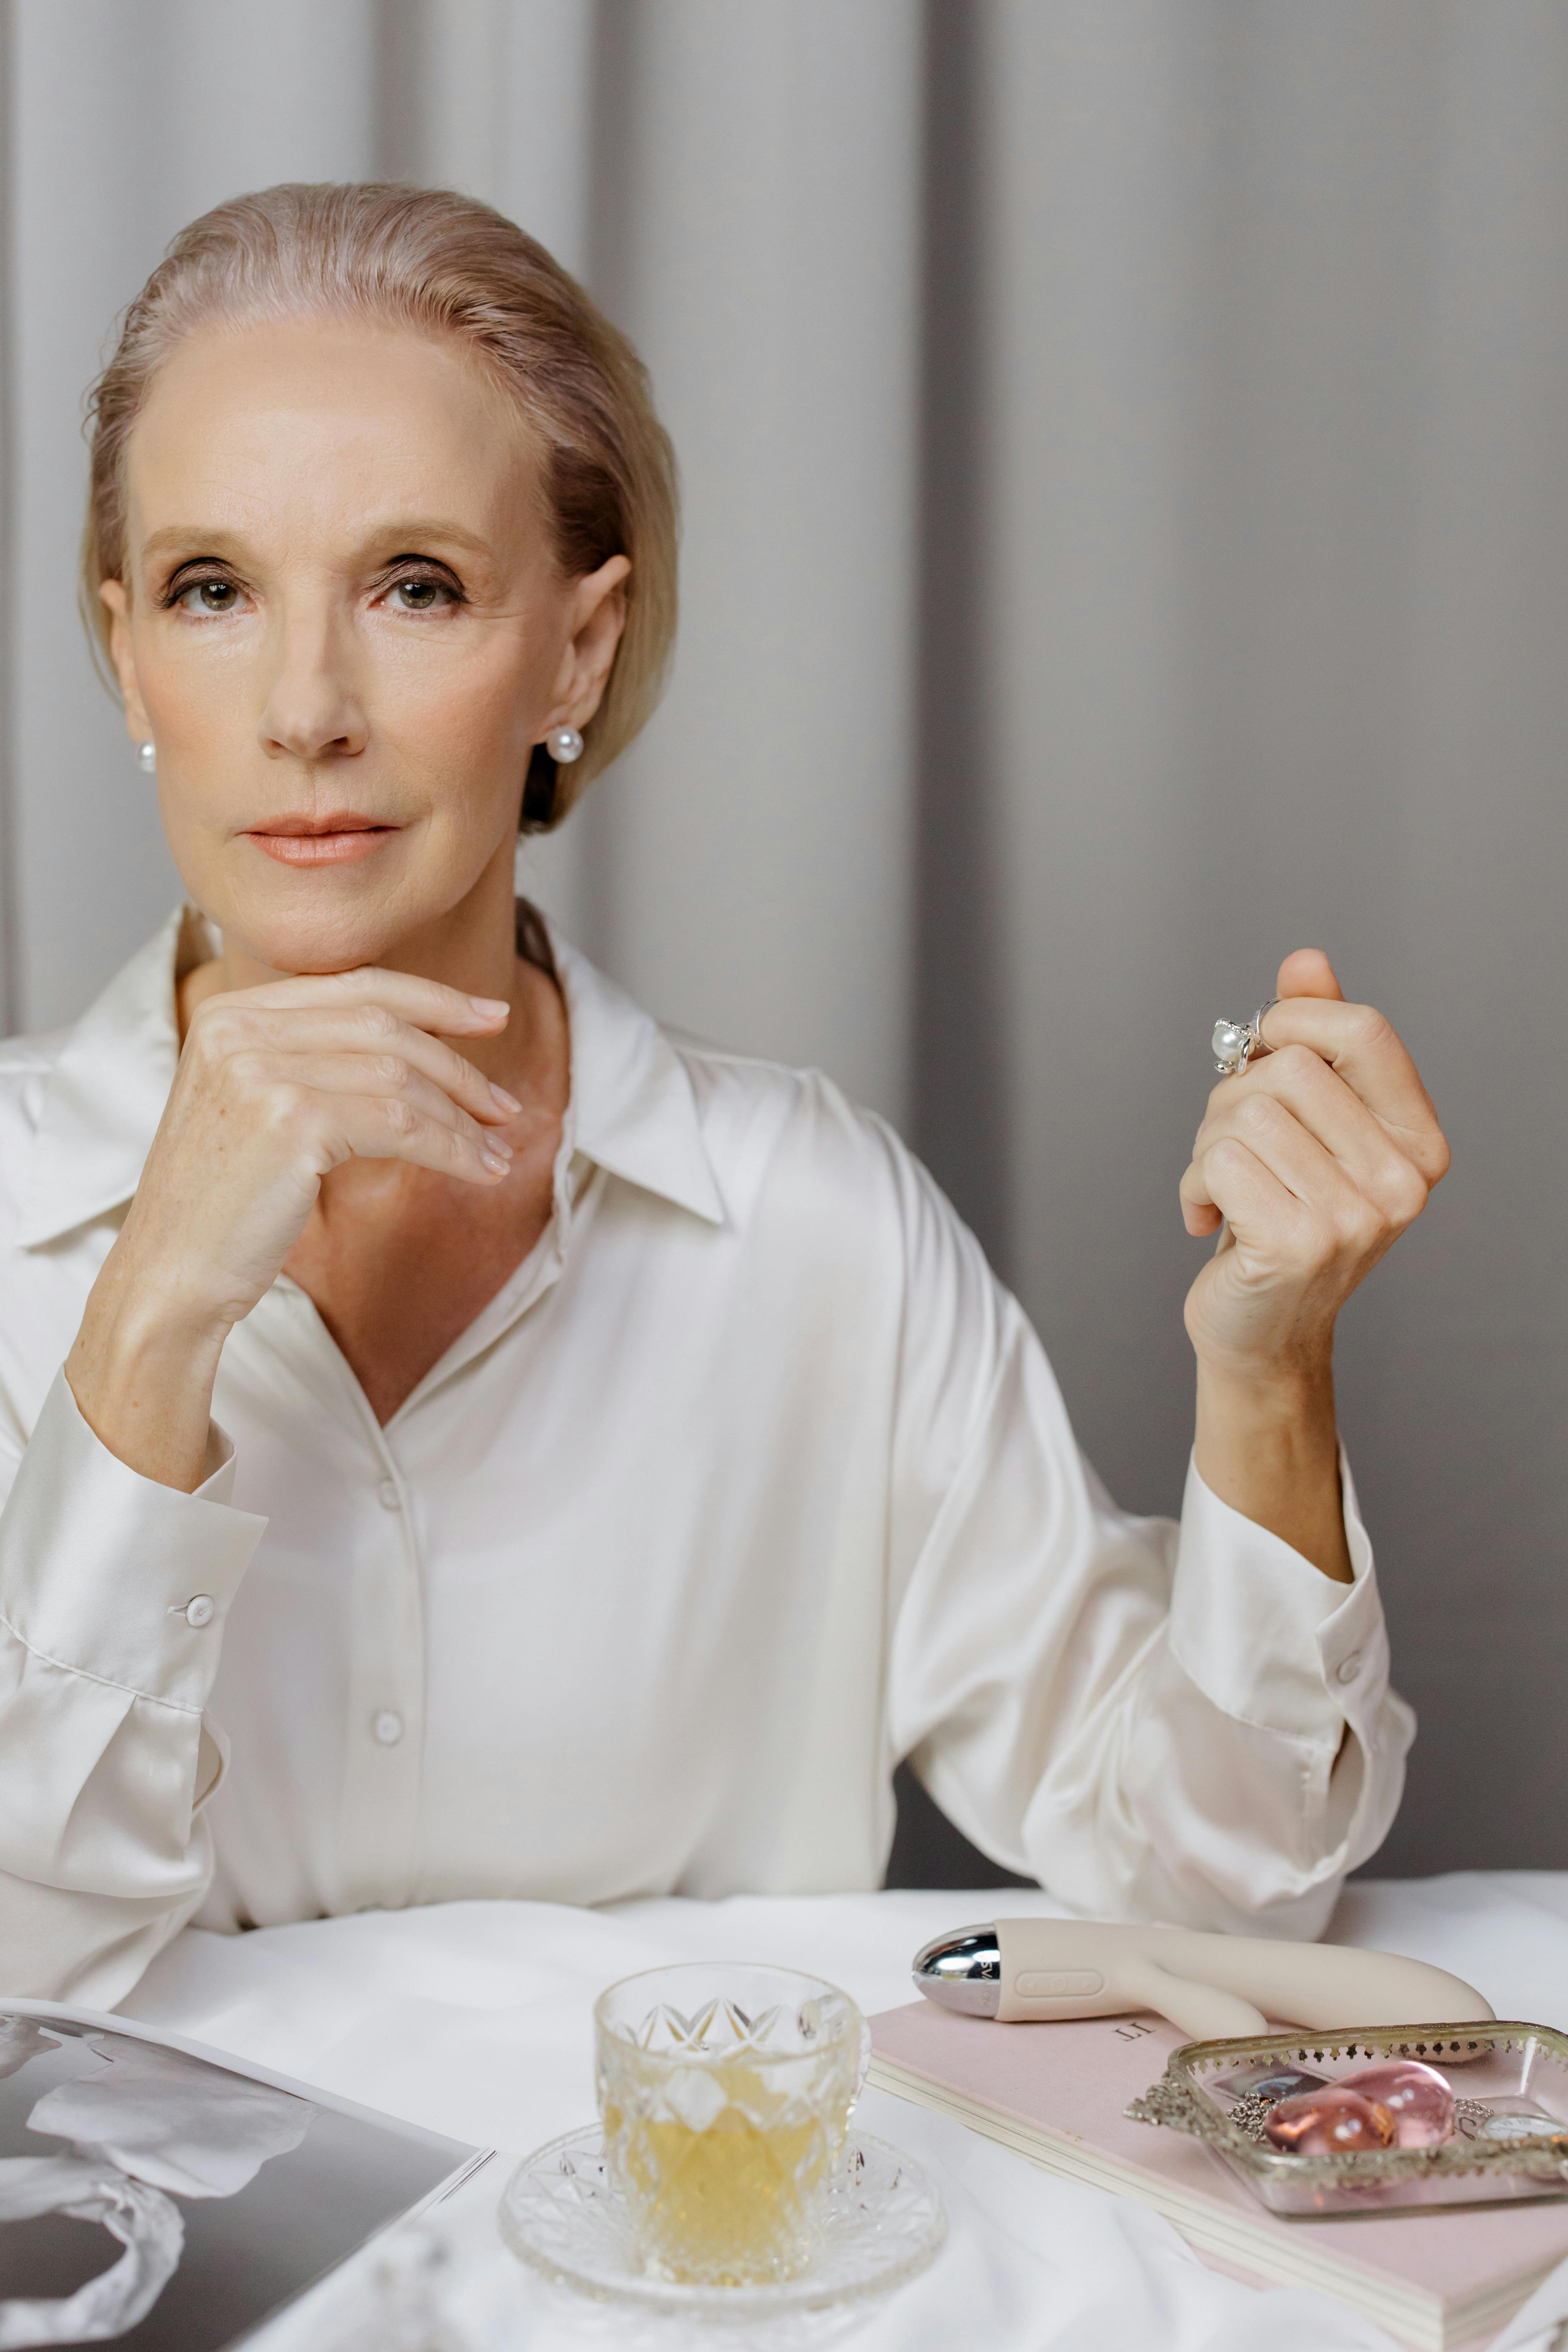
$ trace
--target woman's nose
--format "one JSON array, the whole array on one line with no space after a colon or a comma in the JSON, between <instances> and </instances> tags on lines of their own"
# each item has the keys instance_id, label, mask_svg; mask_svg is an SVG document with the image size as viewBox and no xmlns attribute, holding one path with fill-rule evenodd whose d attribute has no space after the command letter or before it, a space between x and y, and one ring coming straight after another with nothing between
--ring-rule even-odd
<instances>
[{"instance_id":1,"label":"woman's nose","mask_svg":"<svg viewBox=\"0 0 1568 2352\"><path fill-rule=\"evenodd\" d=\"M271 755L287 755L307 761L353 755L363 750L369 733L366 717L345 659L329 624L287 629L279 646L277 667L257 730L263 749Z\"/></svg>"}]
</instances>

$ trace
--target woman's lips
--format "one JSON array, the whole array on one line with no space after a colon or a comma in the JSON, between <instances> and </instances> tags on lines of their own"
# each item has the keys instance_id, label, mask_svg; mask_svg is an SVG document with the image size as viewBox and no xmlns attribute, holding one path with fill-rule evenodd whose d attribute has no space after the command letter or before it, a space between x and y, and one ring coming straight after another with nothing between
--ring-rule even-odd
<instances>
[{"instance_id":1,"label":"woman's lips","mask_svg":"<svg viewBox=\"0 0 1568 2352\"><path fill-rule=\"evenodd\" d=\"M323 827L306 830L252 829L247 835L264 852L279 862L301 867L352 861L369 855L378 846L394 836L402 828L350 819L330 820Z\"/></svg>"}]
</instances>

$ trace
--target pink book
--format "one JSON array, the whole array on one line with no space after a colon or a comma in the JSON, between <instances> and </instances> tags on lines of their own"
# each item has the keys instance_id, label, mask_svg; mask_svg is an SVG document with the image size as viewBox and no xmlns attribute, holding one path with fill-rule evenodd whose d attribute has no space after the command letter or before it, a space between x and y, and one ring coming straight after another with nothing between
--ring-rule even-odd
<instances>
[{"instance_id":1,"label":"pink book","mask_svg":"<svg viewBox=\"0 0 1568 2352\"><path fill-rule=\"evenodd\" d=\"M1155 2016L1005 2025L957 2014L923 2000L872 2018L871 2084L952 2116L1050 2171L1146 2202L1169 2219L1202 2259L1234 2274L1272 2284L1310 2286L1336 2296L1421 2352L1447 2352L1497 2332L1568 2252L1568 2201L1443 2209L1404 2217L1282 2219L1270 2212L1199 2141L1126 2118L1122 2109L1163 2075L1168 2054L1187 2037Z\"/></svg>"}]
</instances>

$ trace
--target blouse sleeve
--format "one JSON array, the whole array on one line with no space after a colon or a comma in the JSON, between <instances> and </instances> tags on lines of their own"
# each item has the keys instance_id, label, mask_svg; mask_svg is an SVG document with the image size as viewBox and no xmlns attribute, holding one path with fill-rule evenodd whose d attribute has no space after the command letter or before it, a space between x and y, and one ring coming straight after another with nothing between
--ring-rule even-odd
<instances>
[{"instance_id":1,"label":"blouse sleeve","mask_svg":"<svg viewBox=\"0 0 1568 2352\"><path fill-rule=\"evenodd\" d=\"M1375 1851L1396 1812L1415 1718L1388 1684L1388 1649L1370 1550L1347 1468L1342 1476L1353 1584L1333 1583L1278 1538L1228 1508L1189 1470L1181 1524L1120 1512L1078 1449L1049 1363L1020 1308L992 1277L978 1246L918 1166L904 1156L898 1174L908 1252L904 1367L895 1464L895 1602L889 1666L890 1737L947 1814L980 1848L1086 1915L1311 1937L1325 1927L1344 1874Z\"/></svg>"},{"instance_id":2,"label":"blouse sleeve","mask_svg":"<svg viewBox=\"0 0 1568 2352\"><path fill-rule=\"evenodd\" d=\"M143 1479L106 1450L80 1415L62 1370L56 1378L26 1444L0 1426L0 1983L14 1993L112 2007L199 1905L213 1871L211 1841L202 1811L224 1769L222 1737L204 1719L228 1606L267 1522L231 1507L233 1450L194 1496Z\"/></svg>"}]
</instances>

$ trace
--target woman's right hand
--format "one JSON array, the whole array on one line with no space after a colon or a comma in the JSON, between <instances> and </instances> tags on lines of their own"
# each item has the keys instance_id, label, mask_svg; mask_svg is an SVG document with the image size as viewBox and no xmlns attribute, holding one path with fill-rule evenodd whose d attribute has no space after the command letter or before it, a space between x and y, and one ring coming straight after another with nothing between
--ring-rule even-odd
<instances>
[{"instance_id":1,"label":"woman's right hand","mask_svg":"<svg viewBox=\"0 0 1568 2352\"><path fill-rule=\"evenodd\" d=\"M495 1131L521 1108L444 1040L492 1037L505 1025L510 1006L410 975L369 967L341 974L293 979L206 999L194 1013L168 1102L125 1222L95 1285L66 1370L79 1410L107 1447L141 1474L191 1492L206 1475L212 1386L225 1339L271 1285L309 1218L324 1176L353 1157L399 1160L484 1186L500 1182L510 1165L511 1149Z\"/></svg>"}]
</instances>

